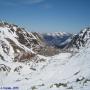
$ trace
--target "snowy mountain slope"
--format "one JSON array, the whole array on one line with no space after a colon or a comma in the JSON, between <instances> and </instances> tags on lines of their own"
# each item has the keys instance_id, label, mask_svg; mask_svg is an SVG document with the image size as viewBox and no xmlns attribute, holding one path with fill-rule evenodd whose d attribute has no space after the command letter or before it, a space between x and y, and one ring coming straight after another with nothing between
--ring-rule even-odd
<instances>
[{"instance_id":1,"label":"snowy mountain slope","mask_svg":"<svg viewBox=\"0 0 90 90\"><path fill-rule=\"evenodd\" d=\"M80 47L84 47L87 42L90 38L90 28L88 27L86 28L85 29L80 31L78 34L74 35L71 41L68 45L68 47L74 47L79 49Z\"/></svg>"},{"instance_id":2,"label":"snowy mountain slope","mask_svg":"<svg viewBox=\"0 0 90 90\"><path fill-rule=\"evenodd\" d=\"M47 56L51 56L59 53L59 49L52 47L52 45L47 45L47 43L45 42L42 34L34 32L28 32L24 30L26 29L22 28L18 27L18 26L13 24L9 24L6 22L1 22L0 25L0 46L1 44L0 50L1 50L0 54L0 58L5 61L22 61L30 59L33 57L35 57L37 53L38 54ZM61 33L55 33L55 34L54 36L54 32L51 36L58 37L62 37L67 34L64 33L63 34ZM58 38L59 42L61 39L59 40ZM67 39L66 43L68 41ZM64 45L64 42L63 43Z\"/></svg>"},{"instance_id":3,"label":"snowy mountain slope","mask_svg":"<svg viewBox=\"0 0 90 90\"><path fill-rule=\"evenodd\" d=\"M38 48L34 49L35 53L37 51L38 54L46 56L52 56L60 53L63 48L69 44L67 43L70 43L71 42L72 34L66 33L62 32L64 33L58 32L50 33L46 33L32 32L32 33L37 39L38 42L39 40L40 46Z\"/></svg>"},{"instance_id":4,"label":"snowy mountain slope","mask_svg":"<svg viewBox=\"0 0 90 90\"><path fill-rule=\"evenodd\" d=\"M16 88L16 89L23 90L90 90L90 54L90 29L88 28L87 28L83 30L78 34L71 38L67 38L61 43L59 44L63 45L67 44L68 48L76 48L78 51L78 53L74 52L75 51L69 52L66 47L65 49L67 49L65 51L58 54L57 55L53 54L53 56L47 57L37 54L36 53L34 49L38 49L39 48L45 50L46 50L45 44L46 45L47 45L44 41L43 37L41 34L33 33L28 32L24 30L24 29L12 24L10 24L3 22L5 23L0 23L0 89L4 89L11 88L12 90ZM48 34L51 36L56 38L57 40L56 36L59 37L63 36L65 34L61 33L58 33L54 34ZM47 47L48 53L46 54L49 54L55 51L56 49L52 51L51 47ZM46 52L42 52L40 53L44 53ZM60 40L62 39L57 39Z\"/></svg>"},{"instance_id":5,"label":"snowy mountain slope","mask_svg":"<svg viewBox=\"0 0 90 90\"><path fill-rule=\"evenodd\" d=\"M58 32L54 32L56 33L46 33L42 34L42 36L44 40L48 45L52 45L53 46L61 49L65 47L71 40L71 38L73 35L72 34L63 32L64 33Z\"/></svg>"},{"instance_id":6,"label":"snowy mountain slope","mask_svg":"<svg viewBox=\"0 0 90 90\"><path fill-rule=\"evenodd\" d=\"M34 46L35 46L39 45L39 41L38 43L37 41L33 34L31 33L26 32L23 28L19 28L19 27L12 24L4 23L2 23L0 27L0 56L2 60L6 61L10 60L8 61L14 61L18 60L20 61L22 59L28 59L35 56L35 52L32 50Z\"/></svg>"},{"instance_id":7,"label":"snowy mountain slope","mask_svg":"<svg viewBox=\"0 0 90 90\"><path fill-rule=\"evenodd\" d=\"M46 56L52 56L60 53L60 51L61 53L63 49L71 42L73 34L66 33L62 32L64 33L59 32L51 33L42 33L32 32L32 33L37 39L40 43L40 46L33 51L37 51L38 54Z\"/></svg>"},{"instance_id":8,"label":"snowy mountain slope","mask_svg":"<svg viewBox=\"0 0 90 90\"><path fill-rule=\"evenodd\" d=\"M46 64L46 62L41 63L41 62L34 66L34 69L36 66L36 71L29 69L29 67L28 65L24 65L24 66L21 64L19 65L23 66L23 68L18 71L20 72L11 72L6 76L8 77L3 76L4 80L2 86L11 86L11 87L15 86L19 87L19 90L90 90L90 60L90 46L87 46L81 49L77 54L73 56L69 53L62 53L58 55L54 56L50 58L49 57ZM43 66L39 68L39 69L37 68L41 65ZM12 79L8 78L11 77L12 77ZM16 76L13 76L14 75Z\"/></svg>"}]
</instances>

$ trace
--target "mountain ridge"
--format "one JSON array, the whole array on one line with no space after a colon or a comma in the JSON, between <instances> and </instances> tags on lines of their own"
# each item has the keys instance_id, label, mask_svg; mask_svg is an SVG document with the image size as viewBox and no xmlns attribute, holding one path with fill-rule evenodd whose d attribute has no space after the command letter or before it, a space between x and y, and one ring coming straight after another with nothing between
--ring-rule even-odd
<instances>
[{"instance_id":1,"label":"mountain ridge","mask_svg":"<svg viewBox=\"0 0 90 90\"><path fill-rule=\"evenodd\" d=\"M51 36L50 40L56 40L56 41L53 45L46 41L45 40L42 34L35 32L28 32L23 28L18 27L18 26L13 24L9 24L4 22L5 23L0 23L0 86L3 88L9 86L13 87L16 86L21 90L67 90L71 89L72 90L89 90L90 88L90 54L90 28L86 28L75 35L72 35L64 40L62 43L58 43L60 45L66 45L63 47L59 47L61 46L56 47L55 45L58 40L62 40L64 36L62 35L67 35L67 32L66 34L60 33L58 34L56 33L52 35L53 34L43 34L46 36ZM47 37L47 39L48 41L49 37ZM55 38L58 37L59 39Z\"/></svg>"}]
</instances>

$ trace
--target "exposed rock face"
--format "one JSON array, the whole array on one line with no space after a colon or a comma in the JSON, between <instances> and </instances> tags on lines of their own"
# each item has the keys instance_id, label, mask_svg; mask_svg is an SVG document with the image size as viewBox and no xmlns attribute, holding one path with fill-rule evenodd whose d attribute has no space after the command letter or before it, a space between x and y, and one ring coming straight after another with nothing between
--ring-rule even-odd
<instances>
[{"instance_id":1,"label":"exposed rock face","mask_svg":"<svg viewBox=\"0 0 90 90\"><path fill-rule=\"evenodd\" d=\"M0 71L2 71L7 72L5 71L10 72L11 69L7 66L3 64L0 64Z\"/></svg>"},{"instance_id":2,"label":"exposed rock face","mask_svg":"<svg viewBox=\"0 0 90 90\"><path fill-rule=\"evenodd\" d=\"M35 56L35 52L33 52L32 48L34 44L38 45L38 43L36 39L36 38L33 37L33 35L27 32L22 28L19 28L17 25L9 24L5 22L4 23L0 23L0 52L1 50L0 54L0 58L3 60L7 61L7 59L8 57L10 61L16 61L17 58L17 61L21 61L21 59L26 59L24 58L28 59L26 58L30 59L31 56L32 59L32 55L33 57ZM25 56L23 54L22 53L28 54ZM31 55L29 56L27 55Z\"/></svg>"},{"instance_id":3,"label":"exposed rock face","mask_svg":"<svg viewBox=\"0 0 90 90\"><path fill-rule=\"evenodd\" d=\"M86 29L79 31L81 32L73 36L72 40L71 41L68 45L68 48L73 47L79 49L80 47L84 47L87 42L90 38L90 28L84 28Z\"/></svg>"}]
</instances>

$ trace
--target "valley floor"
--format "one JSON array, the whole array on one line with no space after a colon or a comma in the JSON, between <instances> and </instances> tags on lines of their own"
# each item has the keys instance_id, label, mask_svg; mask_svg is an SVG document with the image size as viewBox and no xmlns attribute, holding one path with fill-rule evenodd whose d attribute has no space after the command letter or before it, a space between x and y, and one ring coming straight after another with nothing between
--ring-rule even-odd
<instances>
[{"instance_id":1,"label":"valley floor","mask_svg":"<svg viewBox=\"0 0 90 90\"><path fill-rule=\"evenodd\" d=\"M15 89L18 90L90 90L90 60L89 55L90 49L82 49L82 51L73 56L69 53L62 53L58 55L48 58L46 58L46 61L42 62L36 64L36 63L25 63L27 64L21 63L5 63L13 69L6 75L6 73L2 72L0 81L1 87L9 87L7 86L14 87L19 87ZM15 72L14 69L16 67L18 67L21 66L23 67ZM31 66L32 68L30 69ZM32 66L30 65L32 64ZM88 54L85 54L86 53Z\"/></svg>"}]
</instances>

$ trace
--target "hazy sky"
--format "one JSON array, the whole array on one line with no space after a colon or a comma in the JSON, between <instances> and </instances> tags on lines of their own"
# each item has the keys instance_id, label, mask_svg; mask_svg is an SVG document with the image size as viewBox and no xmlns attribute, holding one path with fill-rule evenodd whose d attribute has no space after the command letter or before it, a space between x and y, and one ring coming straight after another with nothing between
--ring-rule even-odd
<instances>
[{"instance_id":1,"label":"hazy sky","mask_svg":"<svg viewBox=\"0 0 90 90\"><path fill-rule=\"evenodd\" d=\"M22 25L31 31L46 32L63 32L78 32L78 31L86 26L90 26L90 0L0 0L0 17L2 20L6 20L6 21L20 25Z\"/></svg>"}]
</instances>

